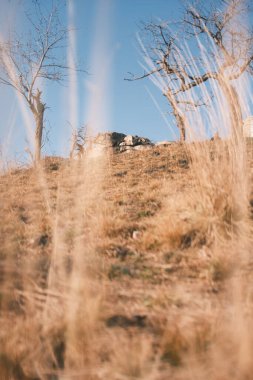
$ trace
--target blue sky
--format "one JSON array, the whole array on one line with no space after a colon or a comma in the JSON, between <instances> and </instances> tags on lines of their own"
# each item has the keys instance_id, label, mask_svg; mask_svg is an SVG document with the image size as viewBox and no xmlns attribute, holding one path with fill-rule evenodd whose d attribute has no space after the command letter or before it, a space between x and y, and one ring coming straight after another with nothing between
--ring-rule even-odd
<instances>
[{"instance_id":1,"label":"blue sky","mask_svg":"<svg viewBox=\"0 0 253 380\"><path fill-rule=\"evenodd\" d=\"M44 99L48 107L45 116L47 129L49 129L49 141L43 149L44 154L67 155L69 151L70 137L70 124L74 119L77 127L85 124L89 121L99 117L104 129L148 137L154 141L175 139L177 132L166 101L159 90L147 79L133 82L123 81L129 72L140 75L143 71L139 63L142 59L139 46L136 38L142 22L159 19L178 19L182 10L182 4L180 0L66 0L67 6L62 8L60 16L63 24L68 24L68 1L72 2L74 13L73 20L76 32L76 51L77 57L89 74L78 74L74 87L70 79L62 86L52 83L48 83L44 90ZM13 91L5 86L0 86L0 110L1 114L0 125L0 144L5 145L5 153L12 157L15 151L22 157L26 144L26 128ZM24 10L33 10L32 0L0 0L0 29L2 34L13 28L20 30L26 25ZM96 86L102 88L98 102L92 95ZM160 104L162 115L158 110L149 94ZM71 108L77 107L77 117L73 119ZM51 5L51 0L43 0L42 4ZM72 92L76 85L76 95ZM66 1L60 0L63 6Z\"/></svg>"},{"instance_id":2,"label":"blue sky","mask_svg":"<svg viewBox=\"0 0 253 380\"><path fill-rule=\"evenodd\" d=\"M87 89L87 82L93 81L96 74L93 69L92 55L94 55L94 36L103 41L106 45L105 57L98 55L102 66L104 61L109 57L108 78L105 99L105 104L108 109L108 120L105 128L115 131L146 136L153 140L161 140L174 138L171 132L153 102L147 90L150 90L161 106L165 116L169 118L167 103L160 93L149 80L131 82L123 81L129 71L139 75L143 70L139 64L142 59L136 37L141 21L148 21L159 18L177 17L181 2L172 0L71 0L74 6L74 20L76 32L78 58L88 71L90 75L83 74L78 76L78 126L88 122L89 114L89 99L90 95ZM47 128L49 129L49 141L44 148L45 154L67 154L69 147L69 123L71 118L68 107L69 98L69 81L62 86L51 83L47 85L44 98L49 108L45 115ZM1 144L5 145L9 155L13 152L22 152L26 144L26 129L18 107L14 92L6 86L0 86L1 108L0 132ZM31 0L0 0L0 17L1 33L6 32L14 27L20 31L25 23L24 9L33 9ZM67 7L62 7L61 18L63 23L67 23ZM98 16L102 7L107 7L106 14ZM98 25L98 17L103 18L103 27ZM43 0L43 4L51 4L51 0ZM10 129L10 123L12 127L12 133Z\"/></svg>"}]
</instances>

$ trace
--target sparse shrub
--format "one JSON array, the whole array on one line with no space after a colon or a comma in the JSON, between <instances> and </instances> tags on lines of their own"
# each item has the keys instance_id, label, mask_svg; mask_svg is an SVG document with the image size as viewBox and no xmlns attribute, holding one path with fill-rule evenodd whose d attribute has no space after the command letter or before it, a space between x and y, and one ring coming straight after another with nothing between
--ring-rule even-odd
<instances>
[{"instance_id":1,"label":"sparse shrub","mask_svg":"<svg viewBox=\"0 0 253 380\"><path fill-rule=\"evenodd\" d=\"M182 355L186 353L189 348L189 346L187 342L183 336L182 335L179 329L175 327L171 332L171 330L167 330L163 338L161 360L164 361L168 362L171 366L176 367L181 366L182 364Z\"/></svg>"},{"instance_id":2,"label":"sparse shrub","mask_svg":"<svg viewBox=\"0 0 253 380\"><path fill-rule=\"evenodd\" d=\"M227 279L231 274L232 270L232 264L229 260L229 258L227 258L223 256L224 257L218 257L211 262L210 267L210 271L212 280L216 282L217 281L223 281Z\"/></svg>"}]
</instances>

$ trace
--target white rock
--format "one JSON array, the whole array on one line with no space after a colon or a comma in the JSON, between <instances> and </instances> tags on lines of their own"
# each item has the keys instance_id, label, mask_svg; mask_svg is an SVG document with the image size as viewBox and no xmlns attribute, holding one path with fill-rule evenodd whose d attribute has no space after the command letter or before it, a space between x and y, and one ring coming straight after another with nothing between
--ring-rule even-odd
<instances>
[{"instance_id":1,"label":"white rock","mask_svg":"<svg viewBox=\"0 0 253 380\"><path fill-rule=\"evenodd\" d=\"M131 135L127 135L124 139L124 141L125 145L129 146L133 146L134 144L134 137Z\"/></svg>"},{"instance_id":2,"label":"white rock","mask_svg":"<svg viewBox=\"0 0 253 380\"><path fill-rule=\"evenodd\" d=\"M141 231L136 231L138 230L132 232L134 233L132 235L133 239L137 240L140 239L141 235L142 235Z\"/></svg>"},{"instance_id":3,"label":"white rock","mask_svg":"<svg viewBox=\"0 0 253 380\"><path fill-rule=\"evenodd\" d=\"M155 143L155 146L168 146L173 144L173 142L169 141L163 141Z\"/></svg>"},{"instance_id":4,"label":"white rock","mask_svg":"<svg viewBox=\"0 0 253 380\"><path fill-rule=\"evenodd\" d=\"M151 145L138 145L136 146L135 146L131 149L138 150L146 150L151 148Z\"/></svg>"}]
</instances>

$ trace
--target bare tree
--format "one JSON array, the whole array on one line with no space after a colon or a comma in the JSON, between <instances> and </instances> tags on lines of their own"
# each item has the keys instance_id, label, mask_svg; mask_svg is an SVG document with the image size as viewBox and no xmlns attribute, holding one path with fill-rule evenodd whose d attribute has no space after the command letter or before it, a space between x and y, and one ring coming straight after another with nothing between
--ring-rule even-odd
<instances>
[{"instance_id":1,"label":"bare tree","mask_svg":"<svg viewBox=\"0 0 253 380\"><path fill-rule=\"evenodd\" d=\"M149 77L162 92L168 101L173 115L180 133L180 142L185 141L186 137L186 132L189 125L186 114L186 110L192 110L206 103L203 99L184 98L184 94L187 86L190 89L199 85L198 81L193 78L191 74L191 62L187 61L184 56L180 44L180 40L179 33L174 33L168 28L167 23L162 22L157 24L152 22L145 25L143 30L148 39L149 43L145 46L141 39L140 42L144 59L146 64L144 68L144 74L140 76L132 76L126 80L137 80Z\"/></svg>"},{"instance_id":2,"label":"bare tree","mask_svg":"<svg viewBox=\"0 0 253 380\"><path fill-rule=\"evenodd\" d=\"M146 25L144 29L149 32L152 41L151 46L145 47L142 43L146 64L144 74L138 77L132 76L129 80L135 80L150 77L161 90L168 100L180 131L180 141L184 140L189 123L185 113L185 107L193 108L207 103L203 98L195 102L193 96L184 98L185 93L212 79L218 81L229 106L232 130L235 135L242 130L242 114L239 97L234 81L246 72L253 73L253 32L243 21L250 11L250 6L242 0L218 0L212 3L202 0L198 0L186 8L185 16L181 24L182 28L174 35L164 22L157 24L152 22ZM193 49L194 53L183 51L186 46L192 49L191 40L197 41ZM204 60L202 55L204 44L206 51Z\"/></svg>"},{"instance_id":3,"label":"bare tree","mask_svg":"<svg viewBox=\"0 0 253 380\"><path fill-rule=\"evenodd\" d=\"M83 155L85 151L85 146L87 142L87 125L85 125L77 129L73 129L73 126L72 128L71 145L70 154L70 158L74 158L76 154L80 159Z\"/></svg>"},{"instance_id":4,"label":"bare tree","mask_svg":"<svg viewBox=\"0 0 253 380\"><path fill-rule=\"evenodd\" d=\"M201 83L209 79L217 80L221 88L229 106L232 130L235 135L239 132L242 133L242 128L243 122L239 96L234 83L244 72L253 73L253 32L251 28L247 26L247 20L250 10L250 5L246 2L242 0L220 0L207 6L205 1L199 1L187 7L184 22L187 26L187 33L197 39L199 43L205 37L205 46L211 46L208 52L208 59L203 64L204 73L198 77L189 77L195 83ZM191 83L182 86L181 91L185 91L191 89Z\"/></svg>"},{"instance_id":5,"label":"bare tree","mask_svg":"<svg viewBox=\"0 0 253 380\"><path fill-rule=\"evenodd\" d=\"M46 105L43 101L42 96L41 83L46 80L57 82L61 82L66 74L67 65L66 67L64 56L59 55L66 42L68 32L67 28L62 26L59 17L59 9L54 3L49 10L41 6L39 1L35 1L32 15L26 14L30 28L29 32L26 36L14 34L7 40L3 41L0 40L0 83L11 87L23 97L31 110L35 123L35 145L34 160L36 164L40 161L41 153L42 138L44 127L44 116Z\"/></svg>"}]
</instances>

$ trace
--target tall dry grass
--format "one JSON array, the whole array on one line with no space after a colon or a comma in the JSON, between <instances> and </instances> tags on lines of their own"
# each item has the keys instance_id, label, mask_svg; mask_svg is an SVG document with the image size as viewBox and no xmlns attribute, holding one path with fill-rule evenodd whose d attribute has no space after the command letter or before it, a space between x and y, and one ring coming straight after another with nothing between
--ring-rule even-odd
<instances>
[{"instance_id":1,"label":"tall dry grass","mask_svg":"<svg viewBox=\"0 0 253 380\"><path fill-rule=\"evenodd\" d=\"M227 278L225 297L219 305L208 310L204 310L204 318L208 333L208 337L201 338L204 348L196 350L196 341L198 334L198 326L200 317L197 312L193 317L191 323L182 326L176 321L173 328L168 330L167 342L170 357L176 362L185 360L185 368L170 378L191 379L250 379L252 375L253 336L250 330L253 314L253 306L251 298L252 284L249 275L252 262L252 222L249 205L251 186L250 150L240 125L234 130L228 104L221 88L212 80L208 87L201 85L197 94L210 105L204 110L196 109L187 115L189 122L187 133L188 138L184 146L192 177L192 186L188 191L168 199L167 204L161 215L157 216L153 223L158 249L162 249L163 245L172 249L199 248L203 247L213 262L213 276L222 279ZM240 99L241 111L245 117L250 113L250 99L248 91L248 80L246 75L241 77L235 85ZM206 48L198 41L206 71L212 71L214 63L209 61ZM167 80L158 73L152 77L152 81L164 94L167 84ZM194 58L188 46L184 48L186 55L179 58L184 60L187 68L187 62L193 62ZM151 58L142 44L142 49L146 52L145 65L149 69L155 69ZM183 99L193 104L196 99L196 93L186 93ZM196 65L192 70L191 76L201 77L201 69ZM213 55L219 63L219 51L213 46ZM208 142L209 134L222 137ZM211 97L210 93L214 94L214 101ZM168 85L173 86L172 80Z\"/></svg>"},{"instance_id":2,"label":"tall dry grass","mask_svg":"<svg viewBox=\"0 0 253 380\"><path fill-rule=\"evenodd\" d=\"M174 196L167 199L163 208L154 218L139 245L144 251L155 239L158 243L158 251L163 249L196 251L203 248L209 254L212 267L212 279L226 280L221 298L215 303L212 298L202 305L202 300L187 292L187 283L177 289L177 298L189 297L190 301L202 306L185 314L185 310L175 315L171 312L163 318L159 315L153 316L156 323L148 327L150 334L144 329L140 332L132 320L121 320L121 328L106 329L104 321L108 306L105 301L107 286L104 258L97 249L106 240L105 233L109 224L118 225L117 209L112 219L112 209L103 195L106 178L111 169L110 152L104 150L98 155L87 153L82 159L66 163L60 178L56 179L57 196L54 204L49 190L46 166L42 166L27 174L33 176L36 186L31 181L31 187L35 189L28 207L36 213L30 230L23 226L17 234L17 241L8 247L8 255L1 256L0 365L0 380L45 379L183 379L244 380L252 378L253 335L251 331L253 313L251 273L252 222L249 211L250 174L244 137L240 134L224 134L230 129L227 108L219 88L213 83L213 90L217 100L214 106L207 109L208 119L213 124L210 128L224 135L223 139L211 142L203 139L195 141L196 132L202 133L206 117L200 109L191 116L192 131L188 131L190 139L182 146L190 172L191 184L185 193L170 192ZM52 250L44 262L38 263L37 258L29 253L29 245L19 245L26 234L34 236L36 231L43 231L44 240L50 234L52 241ZM241 99L246 103L245 82L239 84ZM42 198L43 212L38 211L37 195ZM94 111L92 120L96 122L96 96L91 107ZM167 290L163 288L161 299L167 300ZM202 88L204 98L209 96L206 87ZM172 182L163 181L164 189L168 188ZM126 323L132 324L131 333L126 328Z\"/></svg>"}]
</instances>

